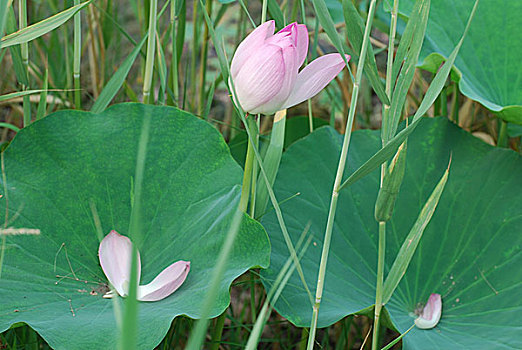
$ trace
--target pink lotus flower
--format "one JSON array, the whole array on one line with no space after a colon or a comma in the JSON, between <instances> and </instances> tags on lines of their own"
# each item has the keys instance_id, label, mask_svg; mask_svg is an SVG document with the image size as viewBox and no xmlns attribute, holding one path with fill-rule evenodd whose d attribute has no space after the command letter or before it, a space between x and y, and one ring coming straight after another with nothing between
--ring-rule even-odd
<instances>
[{"instance_id":1,"label":"pink lotus flower","mask_svg":"<svg viewBox=\"0 0 522 350\"><path fill-rule=\"evenodd\" d=\"M128 237L120 235L116 231L112 230L101 242L99 248L99 257L101 266L110 283L119 295L123 297L128 296L130 278L132 247L132 243ZM186 261L178 261L167 267L161 272L148 285L139 285L141 270L141 263L138 251L138 295L137 299L141 301L157 301L167 297L180 287L185 280L190 269L190 262ZM113 296L111 292L103 296L109 298Z\"/></svg>"},{"instance_id":2,"label":"pink lotus flower","mask_svg":"<svg viewBox=\"0 0 522 350\"><path fill-rule=\"evenodd\" d=\"M239 104L245 112L253 114L272 114L278 111L298 104L316 95L332 80L337 76L346 64L340 54L328 54L318 58L306 66L302 71L298 72L300 66L304 63L308 49L308 32L305 25L292 23L274 35L275 25L274 21L268 21L258 27L242 41L236 51L232 60L230 74L235 88L234 97L235 102ZM351 59L347 54L346 59Z\"/></svg>"},{"instance_id":3,"label":"pink lotus flower","mask_svg":"<svg viewBox=\"0 0 522 350\"><path fill-rule=\"evenodd\" d=\"M430 295L429 299L419 316L415 321L416 326L421 329L429 329L433 328L437 325L440 320L442 311L442 304L441 295L435 293Z\"/></svg>"}]
</instances>

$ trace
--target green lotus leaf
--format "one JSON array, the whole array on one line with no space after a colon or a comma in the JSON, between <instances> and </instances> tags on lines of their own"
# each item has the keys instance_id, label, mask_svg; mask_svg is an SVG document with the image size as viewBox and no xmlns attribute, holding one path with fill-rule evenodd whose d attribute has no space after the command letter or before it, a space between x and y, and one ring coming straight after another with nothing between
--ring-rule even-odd
<instances>
[{"instance_id":1,"label":"green lotus leaf","mask_svg":"<svg viewBox=\"0 0 522 350\"><path fill-rule=\"evenodd\" d=\"M0 280L0 332L19 322L26 323L38 332L54 349L115 349L119 337L115 307L122 306L120 297L115 301L101 297L107 289L107 280L99 264L98 255L99 241L91 208L96 208L104 235L113 229L122 234L128 234L132 187L143 116L151 115L151 127L145 163L141 208L141 221L143 244L139 247L142 266L141 283L145 285L167 266L178 260L190 260L191 268L187 281L173 294L159 302L139 302L139 349L152 349L163 339L175 317L181 314L198 319L218 255L239 201L242 171L230 155L228 148L221 136L212 126L190 114L173 108L148 106L139 104L122 104L110 108L101 114L72 111L57 112L20 131L3 156L6 182L2 181L1 213L7 213L12 227L41 230L39 235L6 235L5 255ZM216 316L224 311L230 300L229 289L232 281L252 266L268 266L270 246L268 238L261 225L245 217L230 257L211 316Z\"/></svg>"},{"instance_id":2,"label":"green lotus leaf","mask_svg":"<svg viewBox=\"0 0 522 350\"><path fill-rule=\"evenodd\" d=\"M518 205L522 191L522 157L512 151L491 147L460 129L444 118L423 119L415 132L409 137L406 172L392 219L387 226L386 274L391 266L398 251L424 204L447 167L451 154L452 160L449 178L437 208L406 273L386 308L391 326L402 333L412 325L415 317L410 314L433 293L442 294L443 308L441 322L432 330L413 329L403 340L404 349L522 349L522 300L520 296L522 256L522 208ZM325 280L325 288L319 313L319 327L325 327L352 313L363 313L373 306L375 295L378 225L374 218L374 206L379 185L379 170L340 192ZM295 243L309 224L313 241L301 261L308 287L314 292L331 194L341 147L341 135L329 127L323 127L291 146L283 156L275 187L276 198L283 199L301 193L281 205L290 236ZM312 307L298 275L294 273L275 306L277 311L297 326L306 327L310 325ZM273 210L261 218L272 242L271 267L262 273L264 286L269 288L289 254ZM346 172L346 177L378 150L381 144L380 131L364 131L353 132Z\"/></svg>"},{"instance_id":3,"label":"green lotus leaf","mask_svg":"<svg viewBox=\"0 0 522 350\"><path fill-rule=\"evenodd\" d=\"M518 0L507 0L503 1L489 0L481 0L471 26L455 63L455 67L462 74L459 86L462 93L468 97L479 102L505 120L516 123L522 124L522 72L519 67L522 54L522 37L520 29L522 25L522 2ZM442 56L447 58L460 39L475 0L438 0L431 2L430 15L424 44L420 60L425 68L435 72L441 66L433 63L440 62ZM399 2L399 11L407 16L413 8L414 0L405 0ZM438 60L431 56L438 55Z\"/></svg>"}]
</instances>

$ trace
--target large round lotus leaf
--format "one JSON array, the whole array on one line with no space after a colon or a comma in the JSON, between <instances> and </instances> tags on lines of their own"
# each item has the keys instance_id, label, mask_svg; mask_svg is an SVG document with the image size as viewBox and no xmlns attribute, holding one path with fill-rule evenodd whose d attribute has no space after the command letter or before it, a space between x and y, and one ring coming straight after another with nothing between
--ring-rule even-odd
<instances>
[{"instance_id":1,"label":"large round lotus leaf","mask_svg":"<svg viewBox=\"0 0 522 350\"><path fill-rule=\"evenodd\" d=\"M142 198L142 230L143 244L140 248L142 267L141 284L149 283L164 267L180 259L191 261L191 270L185 283L173 294L162 301L139 303L139 349L153 349L165 336L174 317L181 315L198 318L213 270L239 200L242 171L232 158L224 141L213 127L189 114L173 108L147 106L138 104L123 104L111 108L99 115L84 112L66 111L56 113L20 131L4 154L7 193L3 192L0 209L4 214L8 197L9 226L42 230L39 236L8 236L0 281L0 332L17 322L25 322L37 331L54 349L114 349L118 339L118 330L115 318L114 301L102 298L107 281L100 267L97 253L99 244L90 204L96 207L104 234L113 229L124 235L128 233L132 189L143 116L151 114L151 126L145 165ZM269 243L267 235L257 222L244 218L212 311L213 316L222 313L230 301L229 288L232 281L251 266L267 266L269 259Z\"/></svg>"},{"instance_id":2,"label":"large round lotus leaf","mask_svg":"<svg viewBox=\"0 0 522 350\"><path fill-rule=\"evenodd\" d=\"M508 121L522 124L522 72L520 68L522 53L522 0L481 0L470 28L454 64L461 74L460 88L462 93L468 97L479 102L492 111L497 112L499 116ZM466 23L476 0L439 0L431 2L430 15L421 60L428 69L435 71L440 67L441 58L429 57L430 53L448 57L462 36ZM411 13L415 0L404 0L399 2L400 12L407 15Z\"/></svg>"},{"instance_id":3,"label":"large round lotus leaf","mask_svg":"<svg viewBox=\"0 0 522 350\"><path fill-rule=\"evenodd\" d=\"M389 268L421 209L445 170L452 153L452 160L449 178L439 203L404 278L386 308L396 329L403 332L413 324L414 318L409 315L421 303L425 303L431 293L440 293L443 299L443 310L441 322L432 330L413 329L404 339L404 349L483 349L522 348L522 299L520 295L522 276L522 210L519 204L522 193L522 158L513 151L494 148L473 137L444 119L424 119L409 139L406 174L391 222L387 226L386 272ZM319 312L319 327L325 327L350 314L372 306L375 294L378 226L373 216L379 181L378 170L340 193L325 282L325 290ZM290 234L295 243L309 223L313 240L301 261L308 286L314 292L331 193L341 147L341 136L331 128L325 127L292 145L284 155L275 185L276 196L280 199L289 198L297 192L301 194L282 204L282 211ZM309 327L312 308L297 273L293 274L275 306L278 312L298 326ZM272 210L261 219L272 241L272 266L263 274L265 287L269 288L289 254ZM351 173L374 153L380 146L379 131L354 131L350 148L347 173Z\"/></svg>"}]
</instances>

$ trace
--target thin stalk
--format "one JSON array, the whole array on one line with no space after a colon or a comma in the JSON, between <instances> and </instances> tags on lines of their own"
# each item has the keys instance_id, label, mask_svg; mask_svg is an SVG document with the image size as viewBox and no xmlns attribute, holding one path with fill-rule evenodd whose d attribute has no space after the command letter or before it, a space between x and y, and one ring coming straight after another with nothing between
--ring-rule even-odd
<instances>
[{"instance_id":1,"label":"thin stalk","mask_svg":"<svg viewBox=\"0 0 522 350\"><path fill-rule=\"evenodd\" d=\"M347 120L346 132L344 138L339 162L333 188L330 206L325 233L316 289L315 303L313 305L313 311L307 349L313 349L318 321L319 309L322 297L326 272L326 268L333 229L340 187L345 168L351 136L351 132L353 124L358 96L369 39L369 35L371 30L376 4L376 0L372 0L370 4L364 36L361 50L360 61L358 65L353 89L349 113Z\"/></svg>"},{"instance_id":2,"label":"thin stalk","mask_svg":"<svg viewBox=\"0 0 522 350\"><path fill-rule=\"evenodd\" d=\"M198 114L201 115L204 109L205 105L206 90L205 89L206 83L206 79L208 50L209 36L209 29L206 23L204 23L204 33L202 42L201 46L200 59L199 82L199 93L198 110ZM212 0L206 0L206 9L207 13L212 14Z\"/></svg>"},{"instance_id":3,"label":"thin stalk","mask_svg":"<svg viewBox=\"0 0 522 350\"><path fill-rule=\"evenodd\" d=\"M386 236L386 222L381 221L379 224L379 232L378 255L377 276L376 291L376 295L373 332L372 341L372 350L376 350L379 349L379 343L378 339L379 335L379 327L380 315L382 308L383 287L384 275L384 260L385 256Z\"/></svg>"},{"instance_id":4,"label":"thin stalk","mask_svg":"<svg viewBox=\"0 0 522 350\"><path fill-rule=\"evenodd\" d=\"M190 89L192 96L191 103L191 107L195 109L195 100L197 95L196 90L196 75L197 53L198 47L199 29L198 27L199 23L198 19L199 15L199 0L193 0L193 42L190 65Z\"/></svg>"},{"instance_id":5,"label":"thin stalk","mask_svg":"<svg viewBox=\"0 0 522 350\"><path fill-rule=\"evenodd\" d=\"M261 23L262 25L266 20L267 14L268 0L263 0L262 6L262 10Z\"/></svg>"},{"instance_id":6,"label":"thin stalk","mask_svg":"<svg viewBox=\"0 0 522 350\"><path fill-rule=\"evenodd\" d=\"M23 96L23 121L24 127L31 123L31 116L30 95ZM19 0L19 28L24 29L27 25L27 5L26 0ZM29 82L29 72L28 65L29 67L28 47L28 43L26 42L21 44L21 51L22 61L24 68L25 73L27 77L27 82ZM22 85L22 90L29 90L29 86Z\"/></svg>"},{"instance_id":7,"label":"thin stalk","mask_svg":"<svg viewBox=\"0 0 522 350\"><path fill-rule=\"evenodd\" d=\"M171 3L170 19L171 31L171 44L172 48L171 67L171 89L173 92L173 98L172 98L174 106L178 106L179 100L178 98L179 94L179 87L178 80L179 74L178 70L179 66L178 64L177 49L176 32L177 34L176 25L176 9L177 1L172 0Z\"/></svg>"},{"instance_id":8,"label":"thin stalk","mask_svg":"<svg viewBox=\"0 0 522 350\"><path fill-rule=\"evenodd\" d=\"M391 14L391 20L389 36L388 48L387 65L386 76L385 91L388 98L391 102L392 91L393 87L392 74L392 70L394 54L394 44L396 32L397 19L398 13L398 6L399 0L394 0L394 2ZM390 104L384 104L383 111L382 123L384 126L387 121L388 117L390 108ZM383 164L383 169L385 169L385 164ZM382 130L384 133L384 128Z\"/></svg>"},{"instance_id":9,"label":"thin stalk","mask_svg":"<svg viewBox=\"0 0 522 350\"><path fill-rule=\"evenodd\" d=\"M258 166L257 162L253 162L252 170L251 189L250 211L250 215L253 219L255 216L255 209L256 195L256 191L258 171ZM256 123L257 127L256 130L257 130L254 141L256 149L259 149L259 138L260 122L261 116L257 115Z\"/></svg>"},{"instance_id":10,"label":"thin stalk","mask_svg":"<svg viewBox=\"0 0 522 350\"><path fill-rule=\"evenodd\" d=\"M247 211L251 188L252 178L253 165L254 161L254 145L249 142L247 148L247 152L244 171L242 188L239 206L239 210L245 212ZM257 132L254 133L257 134Z\"/></svg>"},{"instance_id":11,"label":"thin stalk","mask_svg":"<svg viewBox=\"0 0 522 350\"><path fill-rule=\"evenodd\" d=\"M508 144L507 121L506 123L504 120L499 119L498 122L500 127L499 128L499 133L498 137L497 146L500 147L507 148Z\"/></svg>"},{"instance_id":12,"label":"thin stalk","mask_svg":"<svg viewBox=\"0 0 522 350\"><path fill-rule=\"evenodd\" d=\"M156 32L157 6L157 0L151 0L150 2L149 21L147 51L144 80L143 89L143 103L150 103L150 93L152 82L155 54Z\"/></svg>"},{"instance_id":13,"label":"thin stalk","mask_svg":"<svg viewBox=\"0 0 522 350\"><path fill-rule=\"evenodd\" d=\"M74 15L74 38L73 69L74 91L74 103L76 109L81 109L81 92L80 75L81 53L81 11ZM80 0L74 0L74 5L80 4Z\"/></svg>"},{"instance_id":14,"label":"thin stalk","mask_svg":"<svg viewBox=\"0 0 522 350\"><path fill-rule=\"evenodd\" d=\"M211 344L210 350L219 350L223 330L225 321L226 319L226 314L227 310L225 310L216 320L216 321L212 335L211 342L212 346Z\"/></svg>"},{"instance_id":15,"label":"thin stalk","mask_svg":"<svg viewBox=\"0 0 522 350\"><path fill-rule=\"evenodd\" d=\"M376 295L374 313L374 321L372 343L372 349L376 349L378 345L379 327L380 315L382 307L382 301L384 274L384 262L386 230L386 222L381 221L379 224L378 262L377 270ZM394 53L394 44L396 32L399 0L394 0L391 16L391 22L389 36L387 63L385 91L389 100L391 101L393 85L392 76L392 72ZM382 124L387 125L389 113L390 105L384 103L383 110ZM387 166L387 162L384 162L381 166L380 186L382 186ZM381 135L383 147L384 145L385 147L384 134Z\"/></svg>"}]
</instances>

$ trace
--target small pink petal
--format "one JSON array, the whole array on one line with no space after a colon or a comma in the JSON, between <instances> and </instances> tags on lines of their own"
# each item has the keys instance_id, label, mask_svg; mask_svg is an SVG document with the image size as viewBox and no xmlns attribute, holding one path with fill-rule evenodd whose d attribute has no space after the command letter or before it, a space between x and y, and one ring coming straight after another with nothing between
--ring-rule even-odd
<instances>
[{"instance_id":1,"label":"small pink petal","mask_svg":"<svg viewBox=\"0 0 522 350\"><path fill-rule=\"evenodd\" d=\"M241 68L250 56L262 46L267 38L271 37L274 33L275 27L275 22L272 20L266 22L259 26L246 37L240 44L236 50L231 63L231 68L230 68L232 77L236 76Z\"/></svg>"},{"instance_id":2,"label":"small pink petal","mask_svg":"<svg viewBox=\"0 0 522 350\"><path fill-rule=\"evenodd\" d=\"M305 24L298 24L294 22L294 23L288 25L278 33L285 31L290 31L293 37L294 43L297 49L298 58L297 61L297 66L301 67L305 60L307 56L309 43L309 38L308 31Z\"/></svg>"},{"instance_id":3,"label":"small pink petal","mask_svg":"<svg viewBox=\"0 0 522 350\"><path fill-rule=\"evenodd\" d=\"M345 63L340 54L328 54L318 58L306 66L298 75L296 80L294 89L283 106L285 109L291 107L311 98L320 92L332 80L339 74L345 65ZM346 55L347 60L349 60L350 56Z\"/></svg>"},{"instance_id":4,"label":"small pink petal","mask_svg":"<svg viewBox=\"0 0 522 350\"><path fill-rule=\"evenodd\" d=\"M128 237L119 234L113 230L101 241L99 248L99 258L101 266L110 283L118 293L121 296L127 296L130 278L132 250L132 243ZM141 272L141 265L139 253L138 254L138 285Z\"/></svg>"},{"instance_id":5,"label":"small pink petal","mask_svg":"<svg viewBox=\"0 0 522 350\"><path fill-rule=\"evenodd\" d=\"M244 62L237 75L232 77L236 95L234 97L239 103L244 111L252 113L253 110L267 102L279 93L285 76L285 66L282 49L276 45L267 44L263 46L263 50L256 51L254 55Z\"/></svg>"},{"instance_id":6,"label":"small pink petal","mask_svg":"<svg viewBox=\"0 0 522 350\"><path fill-rule=\"evenodd\" d=\"M159 301L169 296L181 286L185 280L190 270L190 262L186 261L177 261L163 270L153 281L146 285L138 287L138 300L143 301Z\"/></svg>"},{"instance_id":7,"label":"small pink petal","mask_svg":"<svg viewBox=\"0 0 522 350\"><path fill-rule=\"evenodd\" d=\"M415 320L415 324L418 328L425 329L429 329L433 328L437 325L440 320L442 311L442 304L441 295L435 293L430 295L429 299L418 318Z\"/></svg>"}]
</instances>

